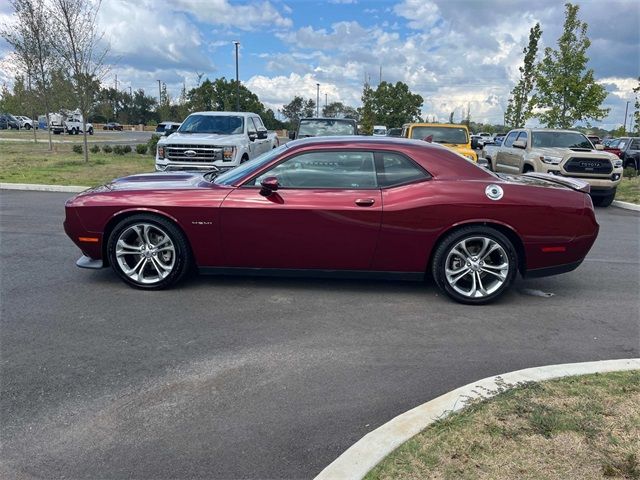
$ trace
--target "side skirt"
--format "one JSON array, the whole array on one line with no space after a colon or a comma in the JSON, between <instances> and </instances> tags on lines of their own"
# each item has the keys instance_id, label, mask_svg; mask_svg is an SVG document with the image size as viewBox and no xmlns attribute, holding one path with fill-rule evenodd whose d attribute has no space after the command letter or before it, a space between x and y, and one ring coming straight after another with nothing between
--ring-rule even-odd
<instances>
[{"instance_id":1,"label":"side skirt","mask_svg":"<svg viewBox=\"0 0 640 480\"><path fill-rule=\"evenodd\" d=\"M294 269L256 268L222 267L199 267L198 270L201 274L213 275L236 276L262 276L306 278L364 279L391 280L406 281L423 281L425 278L425 272L392 272L347 270Z\"/></svg>"}]
</instances>

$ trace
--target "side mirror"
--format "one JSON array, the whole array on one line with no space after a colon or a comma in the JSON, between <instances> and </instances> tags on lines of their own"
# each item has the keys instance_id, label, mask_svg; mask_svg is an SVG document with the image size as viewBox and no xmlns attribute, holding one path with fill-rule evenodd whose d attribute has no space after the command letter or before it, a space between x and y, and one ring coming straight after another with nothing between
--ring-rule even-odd
<instances>
[{"instance_id":1,"label":"side mirror","mask_svg":"<svg viewBox=\"0 0 640 480\"><path fill-rule=\"evenodd\" d=\"M267 130L265 129L259 129L257 132L257 138L260 139L266 139L268 134Z\"/></svg>"},{"instance_id":2,"label":"side mirror","mask_svg":"<svg viewBox=\"0 0 640 480\"><path fill-rule=\"evenodd\" d=\"M261 183L261 189L259 193L263 196L268 197L278 190L279 184L277 177L273 176L264 178Z\"/></svg>"},{"instance_id":3,"label":"side mirror","mask_svg":"<svg viewBox=\"0 0 640 480\"><path fill-rule=\"evenodd\" d=\"M512 145L514 148L525 149L526 149L526 141L524 140L516 140L518 141L514 141Z\"/></svg>"},{"instance_id":4,"label":"side mirror","mask_svg":"<svg viewBox=\"0 0 640 480\"><path fill-rule=\"evenodd\" d=\"M491 165L489 161L485 158L478 158L477 162L478 166L480 166L486 169L491 170Z\"/></svg>"},{"instance_id":5,"label":"side mirror","mask_svg":"<svg viewBox=\"0 0 640 480\"><path fill-rule=\"evenodd\" d=\"M476 149L479 148L478 143L478 139L476 138L472 138L471 141L471 147L472 149Z\"/></svg>"},{"instance_id":6,"label":"side mirror","mask_svg":"<svg viewBox=\"0 0 640 480\"><path fill-rule=\"evenodd\" d=\"M596 144L595 146L595 150L601 151L604 150L604 146L601 144Z\"/></svg>"},{"instance_id":7,"label":"side mirror","mask_svg":"<svg viewBox=\"0 0 640 480\"><path fill-rule=\"evenodd\" d=\"M255 132L248 132L248 137L250 141L254 141L258 138L258 134Z\"/></svg>"},{"instance_id":8,"label":"side mirror","mask_svg":"<svg viewBox=\"0 0 640 480\"><path fill-rule=\"evenodd\" d=\"M290 131L288 135L290 140L295 140L296 136L296 132L294 131Z\"/></svg>"}]
</instances>

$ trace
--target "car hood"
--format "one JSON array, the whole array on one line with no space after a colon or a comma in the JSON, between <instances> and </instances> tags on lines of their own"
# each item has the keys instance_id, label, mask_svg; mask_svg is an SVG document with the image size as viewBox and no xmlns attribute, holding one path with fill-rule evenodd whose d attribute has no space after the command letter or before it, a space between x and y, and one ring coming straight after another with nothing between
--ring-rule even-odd
<instances>
[{"instance_id":1,"label":"car hood","mask_svg":"<svg viewBox=\"0 0 640 480\"><path fill-rule=\"evenodd\" d=\"M196 134L183 134L176 132L167 137L162 137L158 142L159 145L194 145L201 144L229 146L236 146L238 143L247 138L244 134L236 134L232 135L224 134Z\"/></svg>"},{"instance_id":2,"label":"car hood","mask_svg":"<svg viewBox=\"0 0 640 480\"><path fill-rule=\"evenodd\" d=\"M117 191L150 190L178 190L204 188L211 188L213 184L205 180L202 174L186 172L157 172L153 173L149 173L133 175L116 179L107 184L96 187L85 191L80 194L83 195L94 193L105 193Z\"/></svg>"},{"instance_id":3,"label":"car hood","mask_svg":"<svg viewBox=\"0 0 640 480\"><path fill-rule=\"evenodd\" d=\"M573 149L561 147L536 147L532 150L535 154L540 155L560 157L571 156L589 157L600 158L609 158L609 155L602 151L582 149Z\"/></svg>"}]
</instances>

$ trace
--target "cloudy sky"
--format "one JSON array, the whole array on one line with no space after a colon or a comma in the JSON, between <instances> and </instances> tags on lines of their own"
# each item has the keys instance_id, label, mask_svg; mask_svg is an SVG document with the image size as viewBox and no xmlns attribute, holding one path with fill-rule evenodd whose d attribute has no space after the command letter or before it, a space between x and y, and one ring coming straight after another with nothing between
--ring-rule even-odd
<instances>
[{"instance_id":1,"label":"cloudy sky","mask_svg":"<svg viewBox=\"0 0 640 480\"><path fill-rule=\"evenodd\" d=\"M472 120L500 123L511 90L518 77L518 69L531 27L538 21L543 29L541 47L555 46L564 20L563 1L497 0L490 1L454 0L254 0L242 1L220 0L103 0L98 22L111 46L109 61L114 64L104 83L113 84L117 73L119 89L142 88L149 94L158 96L158 79L166 83L170 94L177 97L184 82L188 89L196 86L198 76L235 78L235 40L240 42L240 80L275 112L296 95L316 99L316 83L320 84L320 103L338 101L358 107L365 78L374 86L382 79L391 82L402 81L424 98L423 115L446 121L453 110L457 121L470 103ZM604 105L612 110L601 126L611 128L622 125L626 102L633 99L633 89L640 74L640 2L636 0L577 1L581 8L578 16L589 25L588 35L592 42L589 54L596 78L610 91ZM7 1L0 0L0 22L10 20L11 10ZM0 82L12 82L8 67L0 70ZM9 52L7 44L0 43L0 58L5 58Z\"/></svg>"}]
</instances>

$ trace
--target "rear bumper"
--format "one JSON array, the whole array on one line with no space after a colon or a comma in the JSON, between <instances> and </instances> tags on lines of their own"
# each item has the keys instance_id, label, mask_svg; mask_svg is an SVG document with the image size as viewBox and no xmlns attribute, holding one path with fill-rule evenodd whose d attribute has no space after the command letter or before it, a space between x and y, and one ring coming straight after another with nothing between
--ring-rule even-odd
<instances>
[{"instance_id":1,"label":"rear bumper","mask_svg":"<svg viewBox=\"0 0 640 480\"><path fill-rule=\"evenodd\" d=\"M523 277L528 278L536 278L556 275L569 272L574 270L579 267L583 260L584 259L579 260L579 261L566 264L542 268L535 269L526 271Z\"/></svg>"}]
</instances>

